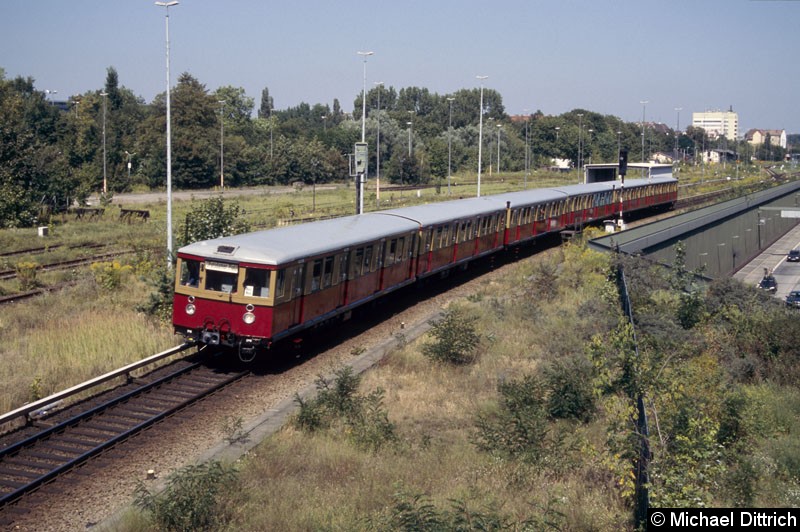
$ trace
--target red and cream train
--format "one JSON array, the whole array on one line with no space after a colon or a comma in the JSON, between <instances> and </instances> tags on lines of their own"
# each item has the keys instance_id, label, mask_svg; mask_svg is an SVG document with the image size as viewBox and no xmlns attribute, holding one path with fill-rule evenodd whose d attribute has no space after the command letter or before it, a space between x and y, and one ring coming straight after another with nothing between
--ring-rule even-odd
<instances>
[{"instance_id":1,"label":"red and cream train","mask_svg":"<svg viewBox=\"0 0 800 532\"><path fill-rule=\"evenodd\" d=\"M670 176L626 181L623 193L617 182L603 182L524 191L401 208L308 223L193 243L178 250L173 311L174 330L190 341L236 348L242 360L250 360L257 352L287 338L298 338L301 332L333 319L348 318L351 310L429 276L442 273L480 257L521 245L545 234L617 216L621 207L625 213L643 209L672 207L677 199L678 182Z\"/></svg>"}]
</instances>

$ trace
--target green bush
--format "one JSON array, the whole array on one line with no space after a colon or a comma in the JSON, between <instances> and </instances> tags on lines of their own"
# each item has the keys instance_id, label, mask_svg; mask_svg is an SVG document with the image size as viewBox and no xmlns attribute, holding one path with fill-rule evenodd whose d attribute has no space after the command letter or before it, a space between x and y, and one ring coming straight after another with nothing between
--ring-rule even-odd
<instances>
[{"instance_id":1,"label":"green bush","mask_svg":"<svg viewBox=\"0 0 800 532\"><path fill-rule=\"evenodd\" d=\"M204 464L184 467L172 475L164 492L156 494L151 492L140 482L135 491L135 505L149 513L155 525L159 530L187 532L191 531L218 529L225 525L230 516L219 502L219 496L232 486L237 475L233 467L224 465L217 461Z\"/></svg>"},{"instance_id":2,"label":"green bush","mask_svg":"<svg viewBox=\"0 0 800 532\"><path fill-rule=\"evenodd\" d=\"M36 281L37 273L39 266L36 262L21 262L16 264L15 269L21 292L22 291L27 291L35 288L37 284Z\"/></svg>"},{"instance_id":3,"label":"green bush","mask_svg":"<svg viewBox=\"0 0 800 532\"><path fill-rule=\"evenodd\" d=\"M463 308L455 306L446 310L442 318L438 320L431 321L431 335L435 340L422 346L422 354L434 361L460 365L472 363L475 359L475 352L481 338L476 331L475 323L478 319L474 316L469 316Z\"/></svg>"},{"instance_id":4,"label":"green bush","mask_svg":"<svg viewBox=\"0 0 800 532\"><path fill-rule=\"evenodd\" d=\"M385 444L396 441L396 433L394 424L390 422L383 404L384 391L380 388L364 396L357 393L360 382L360 375L355 374L350 366L345 366L335 372L335 378L332 382L320 376L316 381L317 393L315 399L303 400L298 394L294 397L300 409L294 419L294 425L301 430L312 432L337 426L341 427L356 446L367 450L376 451Z\"/></svg>"},{"instance_id":5,"label":"green bush","mask_svg":"<svg viewBox=\"0 0 800 532\"><path fill-rule=\"evenodd\" d=\"M544 370L545 385L548 392L547 409L550 417L560 419L572 419L584 422L588 422L593 418L596 407L596 395L593 387L594 375L594 368L586 358L581 356L574 356L564 360L558 360Z\"/></svg>"},{"instance_id":6,"label":"green bush","mask_svg":"<svg viewBox=\"0 0 800 532\"><path fill-rule=\"evenodd\" d=\"M496 413L479 415L476 421L477 433L474 442L480 450L513 458L518 458L530 463L537 464L542 462L547 452L546 448L548 433L550 429L547 417L547 404L544 385L538 377L528 375L519 380L499 383L498 389L500 396L500 408Z\"/></svg>"}]
</instances>

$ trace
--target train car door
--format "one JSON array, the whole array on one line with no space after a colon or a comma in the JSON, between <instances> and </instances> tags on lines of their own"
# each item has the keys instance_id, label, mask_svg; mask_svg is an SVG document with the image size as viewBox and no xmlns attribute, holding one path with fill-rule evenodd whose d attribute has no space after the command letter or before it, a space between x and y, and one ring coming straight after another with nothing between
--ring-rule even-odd
<instances>
[{"instance_id":1,"label":"train car door","mask_svg":"<svg viewBox=\"0 0 800 532\"><path fill-rule=\"evenodd\" d=\"M291 284L291 290L292 298L289 305L290 307L291 325L302 323L304 302L304 285L306 269L306 264L302 263L295 266L293 269Z\"/></svg>"},{"instance_id":2,"label":"train car door","mask_svg":"<svg viewBox=\"0 0 800 532\"><path fill-rule=\"evenodd\" d=\"M338 306L342 306L347 304L348 300L349 279L348 277L350 252L349 248L345 248L342 253L338 255L339 267L338 302Z\"/></svg>"}]
</instances>

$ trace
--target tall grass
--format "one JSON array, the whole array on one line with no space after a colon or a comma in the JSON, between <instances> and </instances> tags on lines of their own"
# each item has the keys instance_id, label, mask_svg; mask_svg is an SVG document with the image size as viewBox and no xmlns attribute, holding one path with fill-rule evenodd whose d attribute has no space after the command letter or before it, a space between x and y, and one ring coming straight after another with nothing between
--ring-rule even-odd
<instances>
[{"instance_id":1,"label":"tall grass","mask_svg":"<svg viewBox=\"0 0 800 532\"><path fill-rule=\"evenodd\" d=\"M136 305L149 289L148 285L130 275L125 286L113 291L103 290L91 279L85 278L76 286L11 306L0 307L0 359L4 360L0 368L0 410L8 411L34 399L45 396L126 364L166 349L178 343L170 328L153 322L135 310Z\"/></svg>"}]
</instances>

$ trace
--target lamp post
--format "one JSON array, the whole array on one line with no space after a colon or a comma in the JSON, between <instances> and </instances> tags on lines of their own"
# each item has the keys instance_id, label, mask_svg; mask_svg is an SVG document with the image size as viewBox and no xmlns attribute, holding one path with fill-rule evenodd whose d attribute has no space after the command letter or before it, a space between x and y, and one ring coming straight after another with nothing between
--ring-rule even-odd
<instances>
[{"instance_id":1,"label":"lamp post","mask_svg":"<svg viewBox=\"0 0 800 532\"><path fill-rule=\"evenodd\" d=\"M224 105L227 100L217 100L220 105L220 189L224 191Z\"/></svg>"},{"instance_id":2,"label":"lamp post","mask_svg":"<svg viewBox=\"0 0 800 532\"><path fill-rule=\"evenodd\" d=\"M43 92L45 92L46 98L47 100L47 96L57 94L58 92L57 90L53 90L47 89ZM51 105L54 105L53 101L50 101Z\"/></svg>"},{"instance_id":3,"label":"lamp post","mask_svg":"<svg viewBox=\"0 0 800 532\"><path fill-rule=\"evenodd\" d=\"M680 124L680 112L682 109L682 107L676 107L674 110L676 111L677 115L675 135L675 155L677 156L679 149Z\"/></svg>"},{"instance_id":4,"label":"lamp post","mask_svg":"<svg viewBox=\"0 0 800 532\"><path fill-rule=\"evenodd\" d=\"M108 94L104 91L99 95L103 96L103 126L102 130L103 146L103 196L107 195L107 163L106 140L106 106L107 98Z\"/></svg>"},{"instance_id":5,"label":"lamp post","mask_svg":"<svg viewBox=\"0 0 800 532\"><path fill-rule=\"evenodd\" d=\"M376 208L380 209L380 109L381 111L380 102L380 98L384 82L380 81L374 83L378 89L377 121L376 155Z\"/></svg>"},{"instance_id":6,"label":"lamp post","mask_svg":"<svg viewBox=\"0 0 800 532\"><path fill-rule=\"evenodd\" d=\"M617 159L619 160L620 155L621 151L621 130L619 130L617 131L618 143L618 155Z\"/></svg>"},{"instance_id":7,"label":"lamp post","mask_svg":"<svg viewBox=\"0 0 800 532\"><path fill-rule=\"evenodd\" d=\"M125 151L126 156L127 154L128 160L127 164L128 182L129 186L130 184L130 175L132 164L131 162L132 156L136 154L135 152L131 153L126 150Z\"/></svg>"},{"instance_id":8,"label":"lamp post","mask_svg":"<svg viewBox=\"0 0 800 532\"><path fill-rule=\"evenodd\" d=\"M172 0L168 2L156 1L155 5L166 8L165 22L166 32L166 124L167 190L167 266L170 271L172 268L173 245L172 232L172 186L171 163L171 120L170 85L169 34L169 8L179 4L178 0Z\"/></svg>"},{"instance_id":9,"label":"lamp post","mask_svg":"<svg viewBox=\"0 0 800 532\"><path fill-rule=\"evenodd\" d=\"M452 148L451 144L452 138L452 102L456 99L452 97L448 97L447 100L449 103L449 111L448 134L448 171L447 190L448 196L451 195L451 158Z\"/></svg>"},{"instance_id":10,"label":"lamp post","mask_svg":"<svg viewBox=\"0 0 800 532\"><path fill-rule=\"evenodd\" d=\"M502 128L502 124L497 124L497 172L499 176L500 170L500 133Z\"/></svg>"},{"instance_id":11,"label":"lamp post","mask_svg":"<svg viewBox=\"0 0 800 532\"><path fill-rule=\"evenodd\" d=\"M371 51L358 51L357 54L363 57L363 80L362 103L362 121L361 142L365 144L365 128L366 106L366 70L367 58L375 53ZM358 182L357 192L358 200L357 214L363 214L363 207L364 185L366 180L368 161L365 161L363 172L357 176Z\"/></svg>"},{"instance_id":12,"label":"lamp post","mask_svg":"<svg viewBox=\"0 0 800 532\"><path fill-rule=\"evenodd\" d=\"M524 185L524 189L528 188L527 187L527 180L529 173L530 164L529 157L529 119L530 117L528 108L523 110L526 116L525 129L525 164Z\"/></svg>"},{"instance_id":13,"label":"lamp post","mask_svg":"<svg viewBox=\"0 0 800 532\"><path fill-rule=\"evenodd\" d=\"M481 82L480 89L480 98L479 121L479 128L478 165L477 188L477 197L480 197L481 185L482 148L482 139L483 95L483 81L489 77L479 75L475 77Z\"/></svg>"},{"instance_id":14,"label":"lamp post","mask_svg":"<svg viewBox=\"0 0 800 532\"><path fill-rule=\"evenodd\" d=\"M578 159L579 165L579 172L583 165L583 145L584 145L582 137L583 128L582 127L582 118L583 114L578 113L579 121L579 155Z\"/></svg>"},{"instance_id":15,"label":"lamp post","mask_svg":"<svg viewBox=\"0 0 800 532\"><path fill-rule=\"evenodd\" d=\"M412 142L411 131L412 123L411 121L407 121L408 139L408 152L409 160L412 154Z\"/></svg>"},{"instance_id":16,"label":"lamp post","mask_svg":"<svg viewBox=\"0 0 800 532\"><path fill-rule=\"evenodd\" d=\"M650 102L646 100L639 101L643 108L642 121L641 144L641 153L642 163L646 162L645 161L645 116L646 104ZM642 169L642 177L644 177L644 166Z\"/></svg>"}]
</instances>

